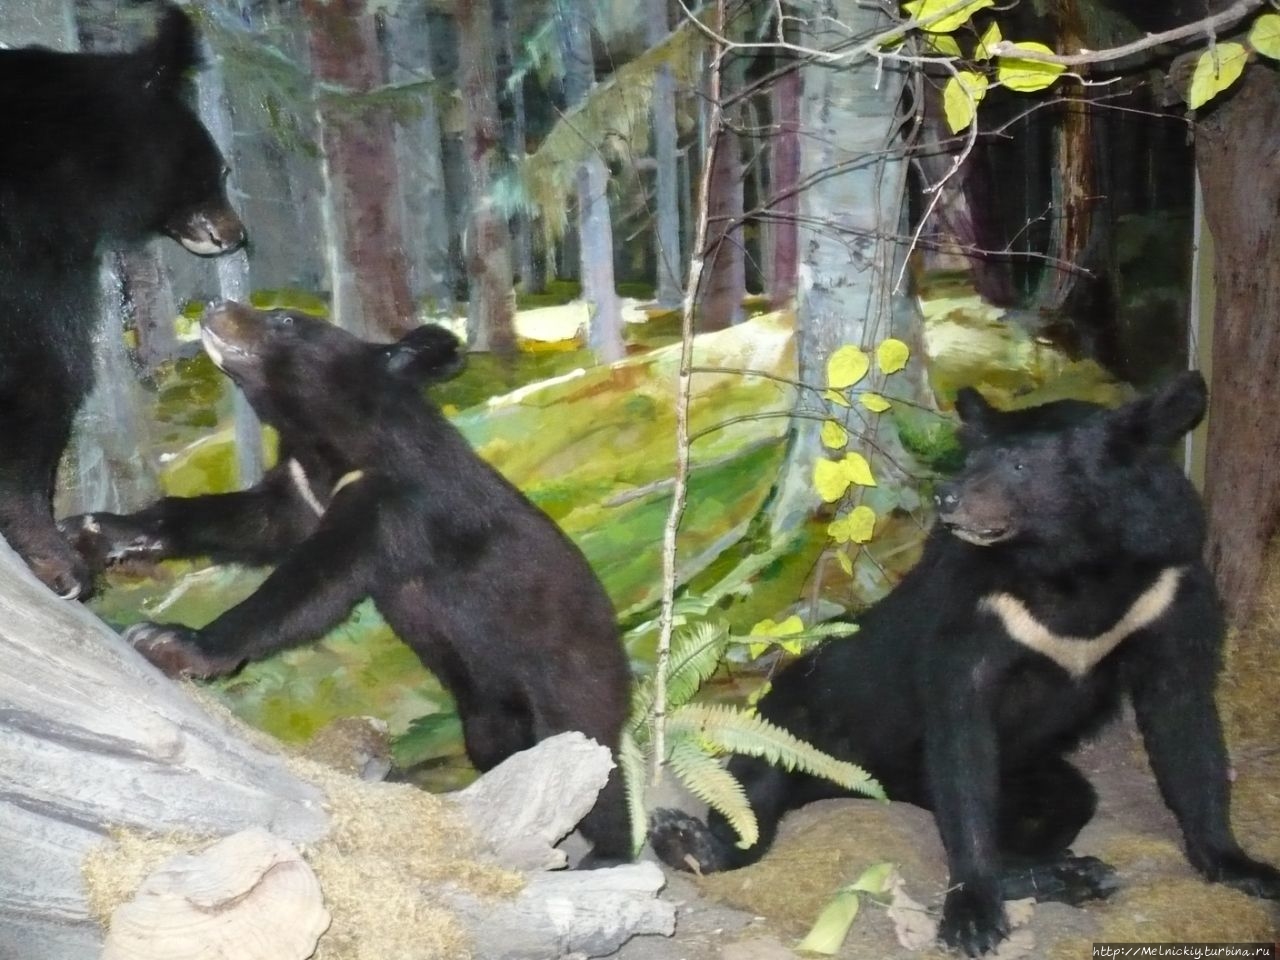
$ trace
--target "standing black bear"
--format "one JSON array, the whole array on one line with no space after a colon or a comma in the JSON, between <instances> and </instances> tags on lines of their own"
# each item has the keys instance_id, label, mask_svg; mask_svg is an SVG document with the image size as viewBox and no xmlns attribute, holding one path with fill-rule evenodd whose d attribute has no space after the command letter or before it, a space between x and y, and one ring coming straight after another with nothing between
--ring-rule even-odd
<instances>
[{"instance_id":1,"label":"standing black bear","mask_svg":"<svg viewBox=\"0 0 1280 960\"><path fill-rule=\"evenodd\" d=\"M462 363L455 337L438 327L421 327L390 346L367 343L327 323L291 311L258 312L232 302L211 309L203 320L202 339L214 362L241 386L259 416L280 431L280 462L256 487L239 493L164 499L129 517L103 513L68 519L63 526L92 565L123 556L154 558L208 555L218 560L277 565L258 591L199 631L173 625L142 624L129 628L127 639L167 673L209 677L232 673L242 662L317 638L339 623L359 600L370 595L389 624L455 696L468 755L481 771L553 734L575 729L616 751L628 704L629 668L610 601L582 554L551 520L474 453L463 437L422 394L421 384L452 372ZM581 830L593 842L595 863L630 858L630 834L622 785L616 770Z\"/></svg>"},{"instance_id":2,"label":"standing black bear","mask_svg":"<svg viewBox=\"0 0 1280 960\"><path fill-rule=\"evenodd\" d=\"M237 248L245 241L243 228L223 193L224 163L214 143L184 100L184 75L198 64L197 40L187 16L170 7L153 42L132 53L98 55L31 49L0 51L0 113L6 128L0 139L0 434L0 532L47 585L66 597L78 596L88 585L87 572L57 532L50 508L56 473L75 415L93 382L93 338L98 322L98 269L104 249L168 233L197 255L217 255Z\"/></svg>"},{"instance_id":3,"label":"standing black bear","mask_svg":"<svg viewBox=\"0 0 1280 960\"><path fill-rule=\"evenodd\" d=\"M1038 893L1069 901L1107 894L1112 870L1095 859L1069 857L1067 848L1095 810L1095 793L1064 755L1114 716L1124 691L1130 695L1159 787L1181 826L1190 863L1207 877L1263 897L1280 898L1280 872L1243 854L1228 820L1228 765L1213 696L1224 630L1215 589L1202 559L1204 520L1196 493L1168 455L1168 447L1200 421L1206 392L1199 374L1185 374L1159 392L1112 411L1070 400L1015 413L997 413L971 390L958 399L969 459L959 477L938 489L939 518L919 562L894 591L860 618L860 633L828 643L781 672L759 706L761 715L842 759L862 764L880 780L890 797L932 809L947 852L951 881L940 929L941 939L974 955L992 950L1007 932L1001 897ZM733 830L713 813L708 825L673 811L658 811L651 835L656 850L670 865L712 871L736 868L758 859L770 844L785 811L839 792L828 783L737 756L729 769L744 783L760 824L760 842L739 850Z\"/></svg>"}]
</instances>

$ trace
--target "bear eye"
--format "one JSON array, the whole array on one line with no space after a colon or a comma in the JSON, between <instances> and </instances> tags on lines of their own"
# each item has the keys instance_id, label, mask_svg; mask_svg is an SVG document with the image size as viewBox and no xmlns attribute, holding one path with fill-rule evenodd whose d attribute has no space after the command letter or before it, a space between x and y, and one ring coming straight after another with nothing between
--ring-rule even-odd
<instances>
[{"instance_id":1,"label":"bear eye","mask_svg":"<svg viewBox=\"0 0 1280 960\"><path fill-rule=\"evenodd\" d=\"M290 325L295 321L292 315L283 311L276 311L271 316L272 322L278 325Z\"/></svg>"},{"instance_id":2,"label":"bear eye","mask_svg":"<svg viewBox=\"0 0 1280 960\"><path fill-rule=\"evenodd\" d=\"M1020 460L1015 460L1012 468L1016 471L1023 471L1025 467L1025 463Z\"/></svg>"}]
</instances>

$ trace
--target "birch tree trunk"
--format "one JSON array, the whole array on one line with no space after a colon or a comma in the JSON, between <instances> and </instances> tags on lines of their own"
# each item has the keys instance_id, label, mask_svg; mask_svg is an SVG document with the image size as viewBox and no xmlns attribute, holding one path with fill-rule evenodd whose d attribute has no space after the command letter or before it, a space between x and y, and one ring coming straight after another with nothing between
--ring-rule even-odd
<instances>
[{"instance_id":1,"label":"birch tree trunk","mask_svg":"<svg viewBox=\"0 0 1280 960\"><path fill-rule=\"evenodd\" d=\"M497 108L496 63L493 12L490 0L459 0L456 9L460 54L460 83L465 111L464 154L470 177L471 214L465 242L469 298L467 329L470 349L509 355L515 350L514 298L509 229L503 215L494 207L491 189L496 176L501 142L501 126Z\"/></svg>"},{"instance_id":2,"label":"birch tree trunk","mask_svg":"<svg viewBox=\"0 0 1280 960\"><path fill-rule=\"evenodd\" d=\"M590 310L588 344L601 362L608 363L620 359L624 352L621 311L614 280L614 249L607 189L609 175L602 158L596 152L583 162L577 173L577 194L580 271L583 293ZM571 110L584 103L594 82L594 64L590 28L583 8L570 0L557 0L556 9L565 64L564 90L567 110Z\"/></svg>"},{"instance_id":3,"label":"birch tree trunk","mask_svg":"<svg viewBox=\"0 0 1280 960\"><path fill-rule=\"evenodd\" d=\"M659 68L654 80L650 112L655 170L653 215L655 227L654 236L657 267L656 299L660 306L677 308L682 303L680 226L675 90L674 76L669 66L663 63ZM647 0L647 43L652 47L662 42L669 34L667 0Z\"/></svg>"},{"instance_id":4,"label":"birch tree trunk","mask_svg":"<svg viewBox=\"0 0 1280 960\"><path fill-rule=\"evenodd\" d=\"M804 135L800 161L799 222L806 224L797 299L797 343L801 382L820 388L825 385L827 357L840 345L851 344L867 348L892 334L895 301L903 298L893 290L906 243L899 230L904 209L907 166L904 148L898 138L897 110L906 74L889 62L882 71L871 58L850 62L814 63L803 68L800 120ZM813 463L821 454L819 417L829 413L818 392L804 390L799 394L786 460L770 506L774 536L785 537L799 528L821 504L813 483ZM857 0L818 0L803 22L802 45L820 48L837 45L848 36L868 36L890 25L882 12ZM839 25L817 36L812 31L826 22Z\"/></svg>"},{"instance_id":5,"label":"birch tree trunk","mask_svg":"<svg viewBox=\"0 0 1280 960\"><path fill-rule=\"evenodd\" d=\"M102 932L89 913L80 867L85 855L119 825L159 833L178 831L223 835L257 825L298 843L318 839L328 828L319 790L291 775L280 758L254 748L146 662L83 606L58 600L36 580L7 545L0 543L0 746L0 960L84 960L97 956Z\"/></svg>"}]
</instances>

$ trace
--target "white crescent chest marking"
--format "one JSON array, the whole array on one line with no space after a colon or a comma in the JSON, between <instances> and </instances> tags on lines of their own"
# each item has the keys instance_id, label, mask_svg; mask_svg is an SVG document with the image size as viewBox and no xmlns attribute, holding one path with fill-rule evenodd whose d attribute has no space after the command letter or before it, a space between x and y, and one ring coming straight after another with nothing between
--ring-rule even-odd
<instances>
[{"instance_id":1,"label":"white crescent chest marking","mask_svg":"<svg viewBox=\"0 0 1280 960\"><path fill-rule=\"evenodd\" d=\"M326 507L316 495L303 467L296 459L290 458L287 464L287 469L290 477L298 494L317 516L323 516L326 511ZM353 470L343 475L334 486L330 494L330 499L346 486L357 481L364 475L362 470Z\"/></svg>"},{"instance_id":2,"label":"white crescent chest marking","mask_svg":"<svg viewBox=\"0 0 1280 960\"><path fill-rule=\"evenodd\" d=\"M1162 571L1153 584L1138 597L1115 625L1096 637L1076 637L1059 635L1040 622L1022 601L1009 594L1001 592L990 594L979 601L979 608L997 616L1010 637L1018 643L1051 659L1075 678L1082 678L1129 636L1155 622L1171 606L1185 568L1169 567Z\"/></svg>"}]
</instances>

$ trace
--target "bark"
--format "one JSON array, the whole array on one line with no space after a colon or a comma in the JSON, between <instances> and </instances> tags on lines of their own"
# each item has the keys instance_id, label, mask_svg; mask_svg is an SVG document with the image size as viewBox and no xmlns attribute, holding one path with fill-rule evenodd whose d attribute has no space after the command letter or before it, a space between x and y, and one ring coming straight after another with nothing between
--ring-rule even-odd
<instances>
[{"instance_id":1,"label":"bark","mask_svg":"<svg viewBox=\"0 0 1280 960\"><path fill-rule=\"evenodd\" d=\"M1275 213L1280 207L1280 180L1273 160L1280 152L1280 79L1270 68L1251 65L1234 90L1213 101L1196 133L1196 162L1204 199L1204 213L1213 237L1215 293L1206 485L1209 532L1208 555L1230 619L1242 623L1257 602L1263 556L1280 522L1280 476L1270 466L1280 460L1280 419L1273 410L1280 385L1280 236Z\"/></svg>"},{"instance_id":2,"label":"bark","mask_svg":"<svg viewBox=\"0 0 1280 960\"><path fill-rule=\"evenodd\" d=\"M796 67L779 77L772 87L773 132L770 147L769 197L765 222L766 242L764 265L766 271L765 290L772 308L777 309L789 304L795 298L798 273L798 227L796 219L799 210L798 181L800 165L799 123L800 119L801 71Z\"/></svg>"},{"instance_id":3,"label":"bark","mask_svg":"<svg viewBox=\"0 0 1280 960\"><path fill-rule=\"evenodd\" d=\"M460 84L465 110L464 153L470 177L469 192L471 207L465 254L469 287L468 336L470 348L509 355L515 350L513 285L509 229L503 215L494 207L491 189L497 174L502 140L497 101L493 16L490 0L459 0L456 6L460 62Z\"/></svg>"},{"instance_id":4,"label":"bark","mask_svg":"<svg viewBox=\"0 0 1280 960\"><path fill-rule=\"evenodd\" d=\"M369 339L386 339L404 334L415 323L399 210L395 137L389 108L360 98L383 84L383 66L377 39L375 17L364 0L303 0L301 6L307 22L314 79L339 92L319 92L317 108L327 180L327 201L330 211L331 276L334 319L347 329Z\"/></svg>"},{"instance_id":5,"label":"bark","mask_svg":"<svg viewBox=\"0 0 1280 960\"><path fill-rule=\"evenodd\" d=\"M801 159L800 220L807 225L797 300L797 340L801 382L822 388L826 381L826 359L840 345L851 344L867 349L891 335L904 333L895 328L894 313L907 299L893 289L907 244L899 229L904 214L907 165L904 146L898 139L896 114L905 76L898 69L880 69L872 58L833 67L815 63L804 67L800 116L805 136ZM782 537L796 530L822 504L813 486L813 464L822 451L816 414L829 414L812 392L800 392L786 460L769 508L773 533ZM806 46L819 47L886 28L888 21L880 12L855 0L821 0L806 28L830 22L842 25L819 37L809 33L801 39ZM882 386L869 377L868 388Z\"/></svg>"},{"instance_id":6,"label":"bark","mask_svg":"<svg viewBox=\"0 0 1280 960\"><path fill-rule=\"evenodd\" d=\"M743 300L745 296L745 254L742 236L743 206L743 170L739 134L724 126L717 135L708 198L709 210L706 266L699 295L698 332L723 329L744 319Z\"/></svg>"},{"instance_id":7,"label":"bark","mask_svg":"<svg viewBox=\"0 0 1280 960\"><path fill-rule=\"evenodd\" d=\"M496 0L496 14L495 27L498 37L499 62L498 67L499 88L503 91L503 134L504 148L511 163L519 163L526 156L526 132L527 128L523 86L518 84L513 90L507 84L515 59L513 36L514 0ZM525 292L535 292L546 288L542 275L536 264L530 218L524 211L517 211L510 217L512 237L514 267L518 288Z\"/></svg>"},{"instance_id":8,"label":"bark","mask_svg":"<svg viewBox=\"0 0 1280 960\"><path fill-rule=\"evenodd\" d=\"M654 80L651 108L651 122L655 168L653 213L657 279L656 299L661 306L675 308L682 302L679 199L675 90L675 82L670 66L660 65ZM652 47L662 42L669 34L667 0L647 0L647 43Z\"/></svg>"},{"instance_id":9,"label":"bark","mask_svg":"<svg viewBox=\"0 0 1280 960\"><path fill-rule=\"evenodd\" d=\"M220 835L263 824L278 835L301 843L321 837L328 825L318 789L293 777L281 759L249 745L225 722L208 714L178 686L161 675L81 605L60 601L38 583L8 546L0 543L0 774L0 922L0 959L85 960L97 956L102 932L90 916L79 870L84 855L118 825L158 832L182 831Z\"/></svg>"},{"instance_id":10,"label":"bark","mask_svg":"<svg viewBox=\"0 0 1280 960\"><path fill-rule=\"evenodd\" d=\"M159 244L167 241L154 241L145 247L122 252L117 260L117 268L122 278L126 324L135 331L137 339L136 354L138 361L145 369L153 370L161 363L174 357L178 348L174 324L178 311L176 299L159 251Z\"/></svg>"},{"instance_id":11,"label":"bark","mask_svg":"<svg viewBox=\"0 0 1280 960\"><path fill-rule=\"evenodd\" d=\"M583 162L577 173L578 243L582 289L590 311L588 342L599 361L607 363L620 359L624 353L621 310L614 279L614 248L607 188L609 172L598 152ZM557 18L565 67L564 88L566 109L573 110L586 102L595 77L591 35L584 8L568 0L557 0Z\"/></svg>"}]
</instances>

